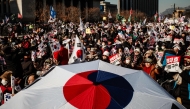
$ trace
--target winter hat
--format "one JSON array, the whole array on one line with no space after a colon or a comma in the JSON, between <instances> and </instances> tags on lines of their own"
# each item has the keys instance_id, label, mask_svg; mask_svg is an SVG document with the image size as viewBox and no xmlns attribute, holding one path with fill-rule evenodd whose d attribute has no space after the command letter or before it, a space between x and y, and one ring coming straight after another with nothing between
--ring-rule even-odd
<instances>
[{"instance_id":1,"label":"winter hat","mask_svg":"<svg viewBox=\"0 0 190 109\"><path fill-rule=\"evenodd\" d=\"M143 61L146 63L152 63L152 59L148 58L147 58Z\"/></svg>"},{"instance_id":2,"label":"winter hat","mask_svg":"<svg viewBox=\"0 0 190 109\"><path fill-rule=\"evenodd\" d=\"M149 50L145 52L144 57L146 54L150 54L150 55L153 53Z\"/></svg>"},{"instance_id":3,"label":"winter hat","mask_svg":"<svg viewBox=\"0 0 190 109\"><path fill-rule=\"evenodd\" d=\"M189 58L190 60L190 50L188 50L185 54L184 58Z\"/></svg>"},{"instance_id":4,"label":"winter hat","mask_svg":"<svg viewBox=\"0 0 190 109\"><path fill-rule=\"evenodd\" d=\"M182 78L179 74L175 74L173 77L173 78L177 83L179 85L183 84L182 83Z\"/></svg>"},{"instance_id":5,"label":"winter hat","mask_svg":"<svg viewBox=\"0 0 190 109\"><path fill-rule=\"evenodd\" d=\"M180 44L176 44L172 47L175 48L177 48L179 50L182 48L178 45Z\"/></svg>"},{"instance_id":6,"label":"winter hat","mask_svg":"<svg viewBox=\"0 0 190 109\"><path fill-rule=\"evenodd\" d=\"M140 53L140 49L138 48L137 48L133 51L136 51Z\"/></svg>"},{"instance_id":7,"label":"winter hat","mask_svg":"<svg viewBox=\"0 0 190 109\"><path fill-rule=\"evenodd\" d=\"M108 51L104 51L103 55L109 57L109 52Z\"/></svg>"},{"instance_id":8,"label":"winter hat","mask_svg":"<svg viewBox=\"0 0 190 109\"><path fill-rule=\"evenodd\" d=\"M53 59L49 58L45 60L44 64L48 65L52 65L53 63Z\"/></svg>"},{"instance_id":9,"label":"winter hat","mask_svg":"<svg viewBox=\"0 0 190 109\"><path fill-rule=\"evenodd\" d=\"M95 48L91 48L90 52L91 50L91 52L95 52Z\"/></svg>"}]
</instances>

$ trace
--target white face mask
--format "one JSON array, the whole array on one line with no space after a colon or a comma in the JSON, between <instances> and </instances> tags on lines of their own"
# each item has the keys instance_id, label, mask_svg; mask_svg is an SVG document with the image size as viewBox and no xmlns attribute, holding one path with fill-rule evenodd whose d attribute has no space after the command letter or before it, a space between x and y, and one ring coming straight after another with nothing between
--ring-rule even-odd
<instances>
[{"instance_id":1,"label":"white face mask","mask_svg":"<svg viewBox=\"0 0 190 109\"><path fill-rule=\"evenodd\" d=\"M164 51L165 47L164 46L161 47Z\"/></svg>"},{"instance_id":2,"label":"white face mask","mask_svg":"<svg viewBox=\"0 0 190 109\"><path fill-rule=\"evenodd\" d=\"M127 60L125 61L127 65L128 64L130 63L130 60Z\"/></svg>"},{"instance_id":3,"label":"white face mask","mask_svg":"<svg viewBox=\"0 0 190 109\"><path fill-rule=\"evenodd\" d=\"M8 82L4 79L2 79L1 83L3 84L1 85L5 85L3 86L7 85Z\"/></svg>"}]
</instances>

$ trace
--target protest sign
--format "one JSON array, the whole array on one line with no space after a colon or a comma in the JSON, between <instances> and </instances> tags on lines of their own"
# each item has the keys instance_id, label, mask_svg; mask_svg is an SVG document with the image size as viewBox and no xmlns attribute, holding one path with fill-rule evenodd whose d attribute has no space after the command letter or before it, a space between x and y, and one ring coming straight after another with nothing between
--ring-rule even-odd
<instances>
[{"instance_id":1,"label":"protest sign","mask_svg":"<svg viewBox=\"0 0 190 109\"><path fill-rule=\"evenodd\" d=\"M181 57L179 56L166 56L166 60L167 64L165 68L165 71L168 72L177 72L181 73L182 71L180 67L179 66L180 61Z\"/></svg>"},{"instance_id":2,"label":"protest sign","mask_svg":"<svg viewBox=\"0 0 190 109\"><path fill-rule=\"evenodd\" d=\"M171 31L172 30L175 30L175 26L170 26Z\"/></svg>"},{"instance_id":3,"label":"protest sign","mask_svg":"<svg viewBox=\"0 0 190 109\"><path fill-rule=\"evenodd\" d=\"M86 34L91 34L91 32L90 28L87 28L86 30Z\"/></svg>"},{"instance_id":4,"label":"protest sign","mask_svg":"<svg viewBox=\"0 0 190 109\"><path fill-rule=\"evenodd\" d=\"M106 19L107 21L107 17L103 17L104 22Z\"/></svg>"},{"instance_id":5,"label":"protest sign","mask_svg":"<svg viewBox=\"0 0 190 109\"><path fill-rule=\"evenodd\" d=\"M158 60L162 59L164 53L165 52L161 51L157 53L157 56Z\"/></svg>"},{"instance_id":6,"label":"protest sign","mask_svg":"<svg viewBox=\"0 0 190 109\"><path fill-rule=\"evenodd\" d=\"M120 61L121 57L117 54L110 56L109 59L111 64L115 65Z\"/></svg>"},{"instance_id":7,"label":"protest sign","mask_svg":"<svg viewBox=\"0 0 190 109\"><path fill-rule=\"evenodd\" d=\"M179 43L181 42L182 44L183 40L184 39L175 38L173 42L174 43L180 44Z\"/></svg>"}]
</instances>

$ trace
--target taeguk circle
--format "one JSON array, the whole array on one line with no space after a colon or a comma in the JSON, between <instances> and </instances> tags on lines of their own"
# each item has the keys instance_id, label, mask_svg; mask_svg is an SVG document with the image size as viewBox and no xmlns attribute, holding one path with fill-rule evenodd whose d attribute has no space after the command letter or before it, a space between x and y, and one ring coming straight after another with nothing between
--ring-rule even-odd
<instances>
[{"instance_id":1,"label":"taeguk circle","mask_svg":"<svg viewBox=\"0 0 190 109\"><path fill-rule=\"evenodd\" d=\"M133 88L127 80L123 77L109 72L98 70L94 70L92 71L88 71L79 73L75 75L68 80L63 88L63 94L65 98L69 103L77 108L82 109L122 109L128 105L131 101L133 96L134 89Z\"/></svg>"}]
</instances>

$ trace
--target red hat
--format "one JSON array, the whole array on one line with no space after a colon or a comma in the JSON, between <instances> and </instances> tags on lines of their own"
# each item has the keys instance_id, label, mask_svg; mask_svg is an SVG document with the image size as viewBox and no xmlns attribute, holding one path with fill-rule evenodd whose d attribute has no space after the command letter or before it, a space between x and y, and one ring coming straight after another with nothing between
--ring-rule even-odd
<instances>
[{"instance_id":1,"label":"red hat","mask_svg":"<svg viewBox=\"0 0 190 109\"><path fill-rule=\"evenodd\" d=\"M127 29L124 25L122 28L123 32L124 31Z\"/></svg>"}]
</instances>

